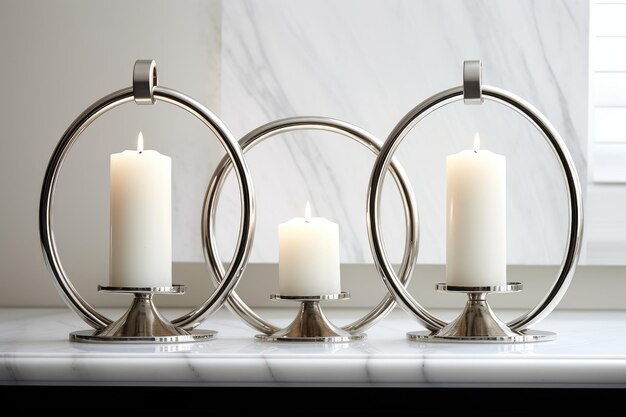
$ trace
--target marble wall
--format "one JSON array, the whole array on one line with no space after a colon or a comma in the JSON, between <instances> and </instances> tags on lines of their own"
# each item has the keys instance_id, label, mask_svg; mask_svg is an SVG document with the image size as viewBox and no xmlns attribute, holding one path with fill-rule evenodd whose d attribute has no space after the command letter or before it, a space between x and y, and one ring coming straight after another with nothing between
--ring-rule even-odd
<instances>
[{"instance_id":1,"label":"marble wall","mask_svg":"<svg viewBox=\"0 0 626 417\"><path fill-rule=\"evenodd\" d=\"M570 148L583 184L586 179L588 2L583 0L539 1L420 0L416 1L334 1L326 0L268 1L230 0L222 4L221 99L219 113L237 137L260 125L275 119L299 115L329 116L351 122L383 139L407 111L432 94L461 83L462 60L482 59L484 83L510 90L532 103L552 121ZM406 138L397 153L413 184L421 216L421 246L419 263L445 263L445 156L470 147L475 131L480 132L484 147L507 156L508 260L510 264L553 264L560 263L565 242L567 210L563 180L555 158L539 134L519 114L490 101L479 107L454 103L428 117ZM369 151L335 133L304 132L283 135L269 140L247 153L257 190L258 210L256 243L251 256L253 262L277 261L277 224L302 213L306 200L311 200L316 214L340 223L343 261L349 263L372 262L368 244L364 211L367 184L374 157ZM404 229L402 210L391 180L386 183L383 221L388 249L394 262L401 260ZM220 201L218 238L223 259L230 258L239 214L236 189L230 180ZM177 256L178 260L201 259L198 246Z\"/></svg>"},{"instance_id":2,"label":"marble wall","mask_svg":"<svg viewBox=\"0 0 626 417\"><path fill-rule=\"evenodd\" d=\"M43 259L39 240L37 216L42 181L49 158L65 129L87 106L104 95L131 85L133 62L139 58L154 58L158 63L160 84L182 91L214 109L219 108L220 39L221 1L187 0L184 7L166 0L108 1L106 5L94 0L42 2L34 0L0 0L0 86L2 93L0 104L0 190L2 194L0 214L0 280L4 286L0 296L0 305L46 305L59 299ZM77 288L88 299L94 296L97 285L108 283L109 243L109 154L136 147L138 130L143 130L147 146L173 157L175 259L190 258L191 246L200 251L199 219L204 190L221 151L219 143L209 136L205 127L185 112L170 105L160 103L153 106L124 105L111 111L91 125L72 148L61 170L56 191L54 217L55 237L64 268Z\"/></svg>"},{"instance_id":3,"label":"marble wall","mask_svg":"<svg viewBox=\"0 0 626 417\"><path fill-rule=\"evenodd\" d=\"M136 58L156 58L161 84L184 92L215 110L238 138L257 126L282 117L312 115L333 117L354 123L383 139L408 110L433 93L460 84L463 59L482 59L485 83L511 90L539 107L554 123L569 145L584 183L586 174L587 1L496 1L450 0L389 1L250 0L167 2L114 0L103 7L97 1L0 1L0 83L4 95L0 107L1 144L0 185L4 201L0 208L0 272L7 287L0 304L47 305L55 292L41 255L37 226L37 211L41 182L49 156L66 127L91 102L131 83L131 67ZM177 108L160 103L153 108L125 105L92 124L73 148L59 176L54 217L55 236L65 268L77 288L89 299L96 297L95 287L108 281L108 155L135 146L137 131L143 129L147 146L173 157L173 207L174 261L202 261L199 225L204 189L224 151L201 124ZM419 123L397 152L413 184L422 217L420 263L445 262L445 156L470 146L475 132L479 130L485 147L508 156L509 264L559 263L564 243L566 209L561 178L552 155L538 135L516 114L493 103L470 107L457 102ZM315 213L340 223L343 263L371 263L365 220L366 189L374 155L358 145L336 134L310 132L277 136L247 153L258 197L257 233L250 261L271 263L277 261L277 224L302 214L306 200L311 200ZM218 239L223 260L231 256L239 214L237 193L230 178L220 199ZM383 225L392 261L401 260L404 229L398 195L390 180L385 190Z\"/></svg>"}]
</instances>

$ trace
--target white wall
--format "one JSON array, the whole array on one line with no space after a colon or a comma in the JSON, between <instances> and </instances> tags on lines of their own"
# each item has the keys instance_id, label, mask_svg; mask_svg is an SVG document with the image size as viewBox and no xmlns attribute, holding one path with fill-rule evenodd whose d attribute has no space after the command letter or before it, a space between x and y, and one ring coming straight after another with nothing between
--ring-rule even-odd
<instances>
[{"instance_id":1,"label":"white wall","mask_svg":"<svg viewBox=\"0 0 626 417\"><path fill-rule=\"evenodd\" d=\"M131 85L133 63L138 58L153 58L157 61L161 84L180 90L216 110L219 103L220 1L187 1L183 3L164 1L51 1L0 1L0 95L0 188L2 195L0 218L0 281L4 285L0 294L0 304L17 299L28 305L36 305L54 291L51 278L45 269L39 243L37 223L39 193L48 158L65 129L85 107L106 94ZM200 123L181 110L163 103L150 108L127 104L100 118L82 136L71 152L61 172L56 198L55 232L64 266L76 286L87 294L95 293L95 285L108 282L108 180L109 154L136 146L137 131L143 130L147 145L173 157L174 197L174 235L176 256L180 257L193 244L200 245L199 219L204 190L213 169L212 163L221 158L221 146Z\"/></svg>"}]
</instances>

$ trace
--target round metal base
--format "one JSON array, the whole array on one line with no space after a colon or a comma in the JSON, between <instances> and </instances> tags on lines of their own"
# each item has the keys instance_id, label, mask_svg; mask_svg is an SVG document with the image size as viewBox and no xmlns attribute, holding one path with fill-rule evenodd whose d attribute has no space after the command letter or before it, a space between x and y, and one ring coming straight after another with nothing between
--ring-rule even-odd
<instances>
[{"instance_id":1,"label":"round metal base","mask_svg":"<svg viewBox=\"0 0 626 417\"><path fill-rule=\"evenodd\" d=\"M173 344L182 343L188 343L206 341L214 338L218 331L206 330L194 330L185 335L149 336L111 336L98 334L98 330L83 330L70 333L70 341L77 342L100 343L117 343L140 344L158 344L169 343Z\"/></svg>"},{"instance_id":2,"label":"round metal base","mask_svg":"<svg viewBox=\"0 0 626 417\"><path fill-rule=\"evenodd\" d=\"M556 333L546 331L528 330L515 335L480 336L460 336L440 335L434 334L429 331L416 331L406 333L409 340L422 342L455 343L525 343L551 341L556 339Z\"/></svg>"},{"instance_id":3,"label":"round metal base","mask_svg":"<svg viewBox=\"0 0 626 417\"><path fill-rule=\"evenodd\" d=\"M361 333L359 334L352 334L332 336L317 336L313 337L297 336L293 336L273 334L274 335L259 334L254 337L258 340L268 342L310 342L333 343L342 343L367 339L367 333Z\"/></svg>"}]
</instances>

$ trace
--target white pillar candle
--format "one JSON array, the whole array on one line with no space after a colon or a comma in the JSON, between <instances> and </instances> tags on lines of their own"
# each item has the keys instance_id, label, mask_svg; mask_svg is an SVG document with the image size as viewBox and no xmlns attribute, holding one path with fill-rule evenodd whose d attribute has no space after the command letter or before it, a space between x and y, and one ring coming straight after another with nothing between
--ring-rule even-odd
<instances>
[{"instance_id":1,"label":"white pillar candle","mask_svg":"<svg viewBox=\"0 0 626 417\"><path fill-rule=\"evenodd\" d=\"M463 286L493 286L506 284L506 160L504 156L480 149L478 132L475 137L473 150L466 150L447 157L447 244L446 277L448 285Z\"/></svg>"},{"instance_id":2,"label":"white pillar candle","mask_svg":"<svg viewBox=\"0 0 626 417\"><path fill-rule=\"evenodd\" d=\"M143 134L139 132L137 151L127 150L110 156L110 285L118 287L163 287L172 285L171 179L171 158L152 150L143 150Z\"/></svg>"},{"instance_id":3,"label":"white pillar candle","mask_svg":"<svg viewBox=\"0 0 626 417\"><path fill-rule=\"evenodd\" d=\"M320 217L311 217L310 207L307 201L305 212L305 217L295 218L279 225L279 291L281 295L302 296L311 296L337 294L341 292L340 277L339 242L339 233L337 224Z\"/></svg>"}]
</instances>

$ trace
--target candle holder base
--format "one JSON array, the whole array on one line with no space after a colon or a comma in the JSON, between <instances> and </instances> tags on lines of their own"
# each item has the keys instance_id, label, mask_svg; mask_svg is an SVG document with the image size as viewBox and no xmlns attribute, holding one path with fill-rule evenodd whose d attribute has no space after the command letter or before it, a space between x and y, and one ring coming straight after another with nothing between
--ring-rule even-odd
<instances>
[{"instance_id":1,"label":"candle holder base","mask_svg":"<svg viewBox=\"0 0 626 417\"><path fill-rule=\"evenodd\" d=\"M461 315L444 327L434 332L424 331L408 332L407 337L411 340L425 342L450 342L473 343L523 343L555 340L556 334L551 332L530 330L518 331L511 329L508 325L497 318L486 300L487 294L492 293L508 293L521 291L522 283L512 282L502 286L471 287L467 286L452 286L442 283L437 284L436 289L441 292L463 292L468 294L468 300Z\"/></svg>"},{"instance_id":2,"label":"candle holder base","mask_svg":"<svg viewBox=\"0 0 626 417\"><path fill-rule=\"evenodd\" d=\"M272 294L270 298L276 300L298 301L301 303L300 308L296 317L290 325L270 335L262 334L256 335L255 338L262 341L275 342L310 342L333 343L342 343L366 339L367 335L363 333L352 334L334 325L327 319L319 305L320 301L339 300L349 299L350 295L346 291L336 294L317 296L288 296L277 294Z\"/></svg>"},{"instance_id":3,"label":"candle holder base","mask_svg":"<svg viewBox=\"0 0 626 417\"><path fill-rule=\"evenodd\" d=\"M79 331L70 333L70 340L77 342L104 343L130 343L153 344L176 343L186 343L204 341L214 338L217 332L210 330L195 330L189 331L174 325L159 313L153 301L153 295L158 294L183 294L186 286L180 285L175 285L171 287L149 287L145 288L127 287L110 287L98 286L98 291L110 293L126 293L135 294L132 304L122 317L108 326L101 329Z\"/></svg>"}]
</instances>

